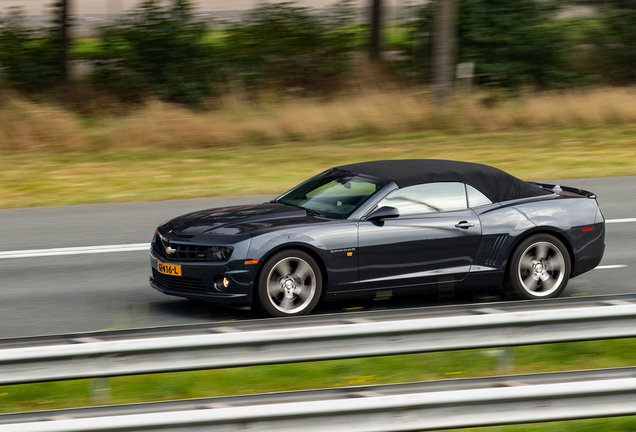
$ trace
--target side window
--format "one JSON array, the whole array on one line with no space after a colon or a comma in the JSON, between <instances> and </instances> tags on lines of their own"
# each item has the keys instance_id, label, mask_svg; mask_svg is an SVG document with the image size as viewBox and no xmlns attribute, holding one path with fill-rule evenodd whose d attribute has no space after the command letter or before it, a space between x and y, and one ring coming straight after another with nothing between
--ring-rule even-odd
<instances>
[{"instance_id":1,"label":"side window","mask_svg":"<svg viewBox=\"0 0 636 432\"><path fill-rule=\"evenodd\" d=\"M468 198L468 204L470 208L472 208L490 204L493 202L479 191L470 185L466 185L467 192Z\"/></svg>"},{"instance_id":2,"label":"side window","mask_svg":"<svg viewBox=\"0 0 636 432\"><path fill-rule=\"evenodd\" d=\"M406 215L447 211L461 210L467 208L467 203L465 186L463 183L446 182L442 183L430 183L411 186L393 192L381 201L377 207L388 206L397 208L401 215Z\"/></svg>"}]
</instances>

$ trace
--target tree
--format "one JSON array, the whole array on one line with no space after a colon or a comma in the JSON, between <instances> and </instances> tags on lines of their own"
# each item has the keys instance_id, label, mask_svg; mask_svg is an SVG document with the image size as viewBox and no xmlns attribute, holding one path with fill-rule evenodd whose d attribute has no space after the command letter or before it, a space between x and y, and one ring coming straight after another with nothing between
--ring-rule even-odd
<instances>
[{"instance_id":1,"label":"tree","mask_svg":"<svg viewBox=\"0 0 636 432\"><path fill-rule=\"evenodd\" d=\"M58 26L58 34L56 38L58 49L60 77L63 82L68 81L68 43L69 37L68 33L69 23L69 0L62 0L59 2L54 4L54 12L57 16L54 21Z\"/></svg>"},{"instance_id":2,"label":"tree","mask_svg":"<svg viewBox=\"0 0 636 432\"><path fill-rule=\"evenodd\" d=\"M433 60L433 82L436 101L439 106L443 106L451 96L454 74L456 59L456 36L457 30L456 7L456 0L437 0L435 3L435 11L433 27L433 41L434 45Z\"/></svg>"},{"instance_id":3,"label":"tree","mask_svg":"<svg viewBox=\"0 0 636 432\"><path fill-rule=\"evenodd\" d=\"M371 26L370 49L370 58L375 61L380 61L381 43L382 19L383 16L382 0L371 0Z\"/></svg>"},{"instance_id":4,"label":"tree","mask_svg":"<svg viewBox=\"0 0 636 432\"><path fill-rule=\"evenodd\" d=\"M448 68L445 76L453 78L455 63L470 62L475 63L475 84L510 87L532 85L542 87L561 84L571 79L571 73L567 72L566 62L568 53L560 28L550 23L557 9L556 1L549 0L539 1L533 0L455 0L457 4L457 50L456 61L445 61ZM413 26L414 34L432 35L435 47L436 33L440 32L435 23L435 13L442 13L431 4L426 4L420 9L419 18ZM421 61L422 66L429 69L419 71L419 75L427 79L433 74L433 82L437 82L435 66L429 66L428 61ZM426 58L432 54L435 59L435 48L424 45L419 55ZM436 6L450 5L445 0L437 0ZM452 52L452 46L445 52Z\"/></svg>"}]
</instances>

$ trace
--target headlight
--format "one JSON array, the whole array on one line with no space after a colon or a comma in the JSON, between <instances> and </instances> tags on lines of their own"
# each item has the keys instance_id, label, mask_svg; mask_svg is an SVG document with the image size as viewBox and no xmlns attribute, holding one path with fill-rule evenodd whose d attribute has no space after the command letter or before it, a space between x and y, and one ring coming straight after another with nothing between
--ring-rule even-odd
<instances>
[{"instance_id":1,"label":"headlight","mask_svg":"<svg viewBox=\"0 0 636 432\"><path fill-rule=\"evenodd\" d=\"M231 257L234 247L225 247L213 246L207 248L206 257L208 261L223 261L227 260Z\"/></svg>"}]
</instances>

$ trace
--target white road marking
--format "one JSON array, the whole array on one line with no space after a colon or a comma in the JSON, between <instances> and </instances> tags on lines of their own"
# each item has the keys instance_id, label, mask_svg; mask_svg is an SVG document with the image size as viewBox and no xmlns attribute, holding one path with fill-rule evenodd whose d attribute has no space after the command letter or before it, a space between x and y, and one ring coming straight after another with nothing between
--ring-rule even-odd
<instances>
[{"instance_id":1,"label":"white road marking","mask_svg":"<svg viewBox=\"0 0 636 432\"><path fill-rule=\"evenodd\" d=\"M110 253L149 250L151 244L147 243L142 243L138 244L109 245L101 246L93 246L75 247L61 248L43 249L25 250L0 252L0 259L8 259L21 258L54 256L87 254Z\"/></svg>"},{"instance_id":2,"label":"white road marking","mask_svg":"<svg viewBox=\"0 0 636 432\"><path fill-rule=\"evenodd\" d=\"M610 269L625 268L629 266L625 265L605 265L603 266L598 266L594 269Z\"/></svg>"},{"instance_id":3,"label":"white road marking","mask_svg":"<svg viewBox=\"0 0 636 432\"><path fill-rule=\"evenodd\" d=\"M636 218L625 218L623 219L611 219L604 221L607 223L623 223L636 222Z\"/></svg>"}]
</instances>

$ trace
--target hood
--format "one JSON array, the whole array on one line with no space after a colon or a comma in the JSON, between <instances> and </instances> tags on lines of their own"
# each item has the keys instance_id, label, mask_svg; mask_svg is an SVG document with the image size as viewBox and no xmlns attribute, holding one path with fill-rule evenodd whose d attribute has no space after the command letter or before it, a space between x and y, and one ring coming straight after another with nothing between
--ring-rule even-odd
<instances>
[{"instance_id":1,"label":"hood","mask_svg":"<svg viewBox=\"0 0 636 432\"><path fill-rule=\"evenodd\" d=\"M177 217L166 224L176 235L191 236L202 234L213 234L222 235L243 234L253 231L289 225L295 225L309 222L315 218L309 216L305 210L296 207L275 203L264 203L266 204L231 207L203 210Z\"/></svg>"}]
</instances>

